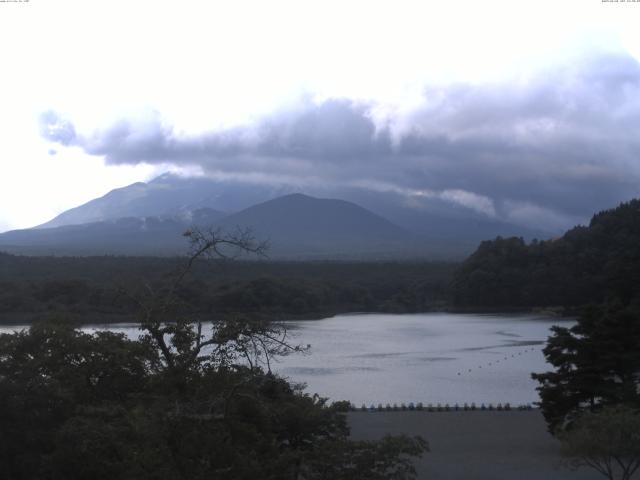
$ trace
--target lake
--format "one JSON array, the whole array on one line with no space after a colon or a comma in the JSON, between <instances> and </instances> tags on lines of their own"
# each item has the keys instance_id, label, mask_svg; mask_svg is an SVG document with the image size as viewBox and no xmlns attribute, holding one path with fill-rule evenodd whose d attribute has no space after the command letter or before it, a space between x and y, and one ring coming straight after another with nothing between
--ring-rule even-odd
<instances>
[{"instance_id":1,"label":"lake","mask_svg":"<svg viewBox=\"0 0 640 480\"><path fill-rule=\"evenodd\" d=\"M285 321L294 342L313 346L308 354L298 354L282 358L273 364L273 369L293 381L306 383L310 393L316 392L333 400L349 400L357 405L418 402L429 403L501 403L523 404L537 401L536 383L530 377L530 373L550 370L541 351L553 324L572 325L571 320L535 315L504 315L428 313L424 314L352 314L311 321ZM135 338L139 332L134 325L116 325L109 328ZM0 331L10 331L17 327L4 327ZM84 330L93 331L102 327L94 326Z\"/></svg>"},{"instance_id":2,"label":"lake","mask_svg":"<svg viewBox=\"0 0 640 480\"><path fill-rule=\"evenodd\" d=\"M520 404L538 401L535 383L529 373L550 370L542 351L552 325L560 323L571 325L573 321L534 315L494 315L429 313L394 315L378 314L342 315L317 321L288 322L299 342L312 344L311 355L286 357L278 365L277 370L293 380L307 382L310 392L318 392L333 399L348 399L357 405L366 404L413 402L434 403L503 403Z\"/></svg>"}]
</instances>

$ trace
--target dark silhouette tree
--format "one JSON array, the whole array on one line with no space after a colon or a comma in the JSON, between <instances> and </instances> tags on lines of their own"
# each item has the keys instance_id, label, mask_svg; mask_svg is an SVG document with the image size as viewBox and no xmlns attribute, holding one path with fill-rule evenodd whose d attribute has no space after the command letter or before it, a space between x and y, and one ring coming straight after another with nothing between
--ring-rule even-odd
<instances>
[{"instance_id":1,"label":"dark silhouette tree","mask_svg":"<svg viewBox=\"0 0 640 480\"><path fill-rule=\"evenodd\" d=\"M543 351L549 363L556 368L553 372L535 373L531 376L539 382L540 406L551 431L556 432L566 427L585 410L596 411L606 405L623 405L640 406L640 314L634 308L615 303L604 307L591 307L579 318L577 324L570 328L556 326L552 328L553 333Z\"/></svg>"},{"instance_id":2,"label":"dark silhouette tree","mask_svg":"<svg viewBox=\"0 0 640 480\"><path fill-rule=\"evenodd\" d=\"M184 267L176 271L168 285L158 290L147 285L141 294L130 293L131 301L139 309L141 336L137 341L111 332L84 333L62 319L33 325L29 330L0 336L0 461L3 479L83 480L88 479L130 480L219 479L315 479L416 478L410 459L423 453L428 447L420 437L389 437L377 442L351 442L343 405L330 406L324 398L307 393L271 372L271 357L306 349L290 343L282 325L249 318L194 318L186 299L177 293L196 262L209 255L224 259L243 252L262 253L264 248L246 231L230 236L218 231L191 231L187 233L192 248Z\"/></svg>"}]
</instances>

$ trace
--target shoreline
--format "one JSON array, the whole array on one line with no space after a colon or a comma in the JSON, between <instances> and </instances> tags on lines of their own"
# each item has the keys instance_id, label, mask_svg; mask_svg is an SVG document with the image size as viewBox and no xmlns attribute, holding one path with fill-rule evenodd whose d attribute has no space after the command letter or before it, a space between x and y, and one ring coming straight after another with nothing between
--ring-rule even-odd
<instances>
[{"instance_id":1,"label":"shoreline","mask_svg":"<svg viewBox=\"0 0 640 480\"><path fill-rule=\"evenodd\" d=\"M479 315L503 314L524 315L539 315L561 319L569 319L578 315L581 307L570 308L554 307L510 307L494 308L472 307L439 306L421 311L380 311L328 310L297 314L284 312L280 313L250 312L221 312L220 315L252 315L269 318L276 322L311 321L321 320L338 316L375 315L414 315L439 313ZM76 320L84 315L77 312L62 312L58 311L50 312L44 311L40 312L7 312L0 314L0 326L29 325L37 321L46 319L48 315L66 315L71 319ZM136 314L128 314L93 312L87 312L86 316L97 317L87 323L79 322L79 326L105 325L135 323Z\"/></svg>"}]
</instances>

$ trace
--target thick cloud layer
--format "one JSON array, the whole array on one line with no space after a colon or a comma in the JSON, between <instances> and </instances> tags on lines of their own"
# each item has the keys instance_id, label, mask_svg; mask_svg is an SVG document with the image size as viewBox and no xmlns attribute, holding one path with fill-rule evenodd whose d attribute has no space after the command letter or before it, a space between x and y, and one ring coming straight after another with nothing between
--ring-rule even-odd
<instances>
[{"instance_id":1,"label":"thick cloud layer","mask_svg":"<svg viewBox=\"0 0 640 480\"><path fill-rule=\"evenodd\" d=\"M182 135L155 114L143 122L123 120L105 130L79 136L72 123L50 111L42 115L41 135L63 145L77 145L92 155L102 155L110 164L171 163L180 166L198 165L206 172L263 179L289 179L297 184L318 183L394 191L427 201L430 197L449 201L495 217L521 223L541 222L537 227L562 228L589 217L593 212L640 194L640 65L628 56L602 56L547 71L537 77L506 84L458 85L425 88L423 101L410 111L396 114L384 105L334 98L320 103L304 100L298 107L274 113L252 125L195 135Z\"/></svg>"}]
</instances>

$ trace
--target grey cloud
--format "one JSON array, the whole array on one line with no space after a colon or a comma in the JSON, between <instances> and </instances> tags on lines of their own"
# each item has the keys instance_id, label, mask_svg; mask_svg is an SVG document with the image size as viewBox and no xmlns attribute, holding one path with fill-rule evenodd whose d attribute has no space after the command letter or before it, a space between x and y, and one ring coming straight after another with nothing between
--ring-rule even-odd
<instances>
[{"instance_id":1,"label":"grey cloud","mask_svg":"<svg viewBox=\"0 0 640 480\"><path fill-rule=\"evenodd\" d=\"M76 132L72 122L63 118L54 111L50 110L42 113L39 119L40 133L42 137L50 141L65 145L69 145L76 142Z\"/></svg>"},{"instance_id":2,"label":"grey cloud","mask_svg":"<svg viewBox=\"0 0 640 480\"><path fill-rule=\"evenodd\" d=\"M77 136L72 124L49 112L43 115L43 136L58 143L79 145L89 154L104 156L108 164L167 163L184 166L197 164L206 171L235 175L261 175L346 185L380 185L424 199L438 198L508 220L543 222L546 217L554 227L588 217L592 212L640 194L640 64L628 56L608 56L585 59L520 83L485 85L451 85L440 88L425 88L423 102L407 115L372 119L376 105L335 98L319 104L304 100L297 108L275 113L251 125L192 136L180 135L157 116L143 124L124 121L86 137Z\"/></svg>"},{"instance_id":3,"label":"grey cloud","mask_svg":"<svg viewBox=\"0 0 640 480\"><path fill-rule=\"evenodd\" d=\"M108 163L121 164L148 162L173 162L179 164L200 164L206 167L228 167L227 162L231 160L241 170L245 170L235 161L240 159L243 164L259 163L262 158L276 158L299 163L320 161L323 165L327 163L342 163L391 153L389 139L383 135L375 136L375 124L367 117L369 105L357 106L346 100L331 100L319 105L307 103L294 110L279 113L263 120L256 125L206 133L198 136L178 136L173 129L162 124L159 114L152 120L138 125L124 120L103 131L95 132L92 136L78 140L77 144L83 147L89 154L104 155Z\"/></svg>"}]
</instances>

